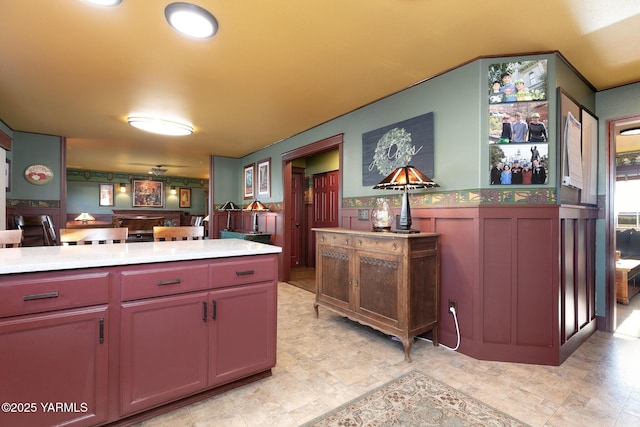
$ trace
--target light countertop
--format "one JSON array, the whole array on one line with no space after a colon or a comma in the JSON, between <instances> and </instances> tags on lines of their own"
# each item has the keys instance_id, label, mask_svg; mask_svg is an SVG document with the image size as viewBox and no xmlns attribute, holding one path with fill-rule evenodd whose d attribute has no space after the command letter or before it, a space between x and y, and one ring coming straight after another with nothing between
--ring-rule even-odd
<instances>
[{"instance_id":1,"label":"light countertop","mask_svg":"<svg viewBox=\"0 0 640 427\"><path fill-rule=\"evenodd\" d=\"M191 260L280 253L282 249L276 246L238 239L212 239L207 240L148 242L142 242L119 244L25 247L0 249L0 274L6 274L49 271L112 266Z\"/></svg>"}]
</instances>

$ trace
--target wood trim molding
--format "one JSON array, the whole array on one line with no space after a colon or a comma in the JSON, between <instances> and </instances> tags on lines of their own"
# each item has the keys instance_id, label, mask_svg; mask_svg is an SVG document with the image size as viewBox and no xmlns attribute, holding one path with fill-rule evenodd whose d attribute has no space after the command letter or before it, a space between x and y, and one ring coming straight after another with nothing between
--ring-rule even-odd
<instances>
[{"instance_id":1,"label":"wood trim molding","mask_svg":"<svg viewBox=\"0 0 640 427\"><path fill-rule=\"evenodd\" d=\"M0 130L0 147L8 151L12 151L12 138L7 135L4 131Z\"/></svg>"}]
</instances>

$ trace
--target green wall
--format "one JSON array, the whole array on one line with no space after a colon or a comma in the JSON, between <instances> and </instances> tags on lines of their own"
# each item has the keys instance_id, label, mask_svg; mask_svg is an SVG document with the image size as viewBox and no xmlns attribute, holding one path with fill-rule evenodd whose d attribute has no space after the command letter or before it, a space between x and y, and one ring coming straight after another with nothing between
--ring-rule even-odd
<instances>
[{"instance_id":1,"label":"green wall","mask_svg":"<svg viewBox=\"0 0 640 427\"><path fill-rule=\"evenodd\" d=\"M11 170L12 174L11 181L11 192L7 192L7 199L36 200L60 200L60 178L63 172L61 162L61 137L21 132L13 132L12 157ZM24 172L27 167L34 164L42 164L48 166L53 172L54 178L52 182L46 185L32 185L24 177Z\"/></svg>"},{"instance_id":2,"label":"green wall","mask_svg":"<svg viewBox=\"0 0 640 427\"><path fill-rule=\"evenodd\" d=\"M272 187L271 202L282 201L282 172L281 158L283 153L338 134L344 134L343 156L345 165L342 184L343 198L382 195L383 191L362 186L362 134L366 132L429 112L434 112L435 165L433 178L440 186L437 191L444 192L471 189L489 188L489 152L487 140L488 130L488 107L486 93L486 78L488 67L490 63L547 59L550 74L557 59L556 54L478 60L419 84L265 148L241 159L236 170L236 181L240 180L241 166L268 157L272 159ZM550 88L549 95L550 111L555 111L555 91ZM549 134L555 136L555 117L550 123ZM549 153L555 153L555 139L549 140ZM554 177L545 187L555 187ZM215 184L216 200L220 187Z\"/></svg>"}]
</instances>

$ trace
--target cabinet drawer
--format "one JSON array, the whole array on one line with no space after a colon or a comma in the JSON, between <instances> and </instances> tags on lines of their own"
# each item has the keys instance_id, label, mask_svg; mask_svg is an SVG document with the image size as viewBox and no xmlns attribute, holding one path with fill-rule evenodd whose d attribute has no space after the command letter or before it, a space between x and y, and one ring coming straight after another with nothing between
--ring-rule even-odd
<instances>
[{"instance_id":1,"label":"cabinet drawer","mask_svg":"<svg viewBox=\"0 0 640 427\"><path fill-rule=\"evenodd\" d=\"M32 279L28 278L14 281L7 281L0 284L0 317L12 316L101 304L108 303L109 272L90 273L83 273L46 276L38 275Z\"/></svg>"},{"instance_id":2,"label":"cabinet drawer","mask_svg":"<svg viewBox=\"0 0 640 427\"><path fill-rule=\"evenodd\" d=\"M324 232L316 231L316 241L320 244L328 244L334 246L352 246L352 242L354 238L354 236L347 234L342 233L338 233Z\"/></svg>"},{"instance_id":3,"label":"cabinet drawer","mask_svg":"<svg viewBox=\"0 0 640 427\"><path fill-rule=\"evenodd\" d=\"M211 264L211 280L213 288L218 288L226 286L277 280L277 269L274 257L259 257L248 257L235 261L222 261Z\"/></svg>"},{"instance_id":4,"label":"cabinet drawer","mask_svg":"<svg viewBox=\"0 0 640 427\"><path fill-rule=\"evenodd\" d=\"M187 266L183 265L179 266L166 268L154 268L142 270L135 270L125 271L121 273L121 297L122 301L182 293L197 290L207 289L208 285L208 265Z\"/></svg>"},{"instance_id":5,"label":"cabinet drawer","mask_svg":"<svg viewBox=\"0 0 640 427\"><path fill-rule=\"evenodd\" d=\"M368 237L364 236L354 236L352 239L353 246L357 249L375 250L393 253L402 253L406 240L402 239Z\"/></svg>"}]
</instances>

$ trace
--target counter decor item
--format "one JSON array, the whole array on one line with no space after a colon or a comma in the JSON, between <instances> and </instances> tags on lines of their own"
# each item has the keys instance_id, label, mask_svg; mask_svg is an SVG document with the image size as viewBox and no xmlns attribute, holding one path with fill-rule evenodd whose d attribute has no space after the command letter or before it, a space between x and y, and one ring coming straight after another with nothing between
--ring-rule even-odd
<instances>
[{"instance_id":1,"label":"counter decor item","mask_svg":"<svg viewBox=\"0 0 640 427\"><path fill-rule=\"evenodd\" d=\"M385 198L376 198L375 203L370 215L373 231L379 232L386 231L390 231L393 221L393 217L391 209L388 202Z\"/></svg>"},{"instance_id":2,"label":"counter decor item","mask_svg":"<svg viewBox=\"0 0 640 427\"><path fill-rule=\"evenodd\" d=\"M255 200L244 208L245 211L251 211L253 215L253 229L251 233L257 234L259 233L258 216L258 212L262 212L269 211L268 207L258 200Z\"/></svg>"},{"instance_id":3,"label":"counter decor item","mask_svg":"<svg viewBox=\"0 0 640 427\"><path fill-rule=\"evenodd\" d=\"M415 189L436 187L440 186L430 178L413 166L408 165L396 169L379 183L372 188L377 189L382 189L399 190L403 191L402 205L398 228L392 231L395 233L417 233L420 231L411 229L412 223L409 201L408 189Z\"/></svg>"},{"instance_id":4,"label":"counter decor item","mask_svg":"<svg viewBox=\"0 0 640 427\"><path fill-rule=\"evenodd\" d=\"M234 211L241 211L242 209L233 202L231 201L227 201L217 210L227 212L227 220L226 227L225 231L232 231L231 224L231 212ZM208 221L208 215L206 219L204 220Z\"/></svg>"}]
</instances>

